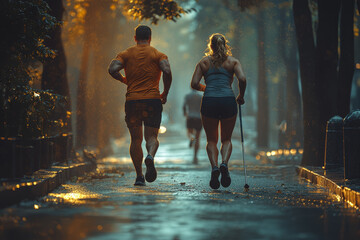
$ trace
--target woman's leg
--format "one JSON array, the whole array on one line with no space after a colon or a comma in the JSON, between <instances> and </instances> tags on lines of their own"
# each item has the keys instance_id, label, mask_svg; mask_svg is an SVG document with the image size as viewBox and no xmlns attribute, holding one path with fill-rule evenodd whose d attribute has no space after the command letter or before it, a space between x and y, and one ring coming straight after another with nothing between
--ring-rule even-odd
<instances>
[{"instance_id":1,"label":"woman's leg","mask_svg":"<svg viewBox=\"0 0 360 240\"><path fill-rule=\"evenodd\" d=\"M218 119L210 118L203 116L202 117L202 121L204 129L206 134L207 140L207 144L206 148L209 159L212 167L217 166L218 166L218 154L219 152L217 148L218 136L218 129L219 121Z\"/></svg>"},{"instance_id":2,"label":"woman's leg","mask_svg":"<svg viewBox=\"0 0 360 240\"><path fill-rule=\"evenodd\" d=\"M230 118L220 120L221 136L221 141L222 145L221 146L221 150L222 162L225 162L227 165L230 158L232 151L232 144L231 139L233 131L236 121L236 115Z\"/></svg>"},{"instance_id":3,"label":"woman's leg","mask_svg":"<svg viewBox=\"0 0 360 240\"><path fill-rule=\"evenodd\" d=\"M220 171L218 167L218 154L219 152L217 148L218 136L218 130L219 120L202 116L202 120L204 129L207 137L207 144L206 148L207 152L212 168L211 174L211 178L209 184L212 189L217 189L221 186L220 185L219 179Z\"/></svg>"},{"instance_id":4,"label":"woman's leg","mask_svg":"<svg viewBox=\"0 0 360 240\"><path fill-rule=\"evenodd\" d=\"M224 119L220 120L221 128L221 141L222 145L221 146L222 164L220 165L221 179L221 184L223 187L227 187L231 185L231 180L230 175L228 169L228 162L232 152L232 147L231 138L233 130L235 125L236 119L236 114L235 116L227 119Z\"/></svg>"}]
</instances>

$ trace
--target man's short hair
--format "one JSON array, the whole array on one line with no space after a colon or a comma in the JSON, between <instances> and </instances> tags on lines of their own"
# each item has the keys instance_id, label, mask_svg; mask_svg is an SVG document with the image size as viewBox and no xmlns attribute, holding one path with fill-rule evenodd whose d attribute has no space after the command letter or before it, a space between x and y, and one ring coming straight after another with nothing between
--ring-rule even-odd
<instances>
[{"instance_id":1,"label":"man's short hair","mask_svg":"<svg viewBox=\"0 0 360 240\"><path fill-rule=\"evenodd\" d=\"M145 25L138 25L135 29L135 34L136 38L138 41L145 40L149 40L151 36L151 28Z\"/></svg>"}]
</instances>

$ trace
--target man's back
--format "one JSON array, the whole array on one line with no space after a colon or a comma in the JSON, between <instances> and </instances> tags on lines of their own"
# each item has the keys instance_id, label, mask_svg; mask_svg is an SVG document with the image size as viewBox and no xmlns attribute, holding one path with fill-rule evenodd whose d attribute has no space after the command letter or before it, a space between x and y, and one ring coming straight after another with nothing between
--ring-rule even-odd
<instances>
[{"instance_id":1,"label":"man's back","mask_svg":"<svg viewBox=\"0 0 360 240\"><path fill-rule=\"evenodd\" d=\"M159 146L158 135L161 122L163 106L161 105L166 103L172 80L171 68L166 55L158 51L154 48L150 46L151 38L151 28L144 25L136 26L134 39L136 42L136 46L131 47L118 54L116 58L112 60L108 69L109 74L115 79L127 85L127 90L125 106L125 120L131 136L130 151L130 155L136 171L136 179L134 185L139 186L146 186L145 181L152 182L156 180L157 176L157 172L154 163L154 158ZM147 155L143 161L142 143L144 137L146 144ZM159 93L159 82L162 72L164 87L162 94ZM142 163L144 162L146 166L146 172L144 177L142 170ZM125 68L125 77L119 72Z\"/></svg>"},{"instance_id":2,"label":"man's back","mask_svg":"<svg viewBox=\"0 0 360 240\"><path fill-rule=\"evenodd\" d=\"M139 44L125 50L117 55L116 59L120 61L124 64L124 68L128 86L127 89L126 100L153 99L160 99L159 86L159 82L161 75L161 70L159 66L160 61L167 59L167 56L154 48L147 44Z\"/></svg>"},{"instance_id":3,"label":"man's back","mask_svg":"<svg viewBox=\"0 0 360 240\"><path fill-rule=\"evenodd\" d=\"M184 104L187 109L187 116L190 118L200 118L200 112L202 97L201 95L193 91L192 92L186 95Z\"/></svg>"}]
</instances>

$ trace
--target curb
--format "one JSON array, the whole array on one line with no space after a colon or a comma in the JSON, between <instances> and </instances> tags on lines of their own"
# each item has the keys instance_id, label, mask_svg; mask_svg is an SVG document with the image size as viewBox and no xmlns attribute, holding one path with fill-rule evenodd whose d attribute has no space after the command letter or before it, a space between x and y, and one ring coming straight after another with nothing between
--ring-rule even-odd
<instances>
[{"instance_id":1,"label":"curb","mask_svg":"<svg viewBox=\"0 0 360 240\"><path fill-rule=\"evenodd\" d=\"M330 192L336 195L351 206L359 209L360 207L360 193L349 188L348 187L336 184L335 182L319 174L304 167L298 166L297 165L296 169L299 176L304 178L310 182L318 185L325 188Z\"/></svg>"},{"instance_id":2,"label":"curb","mask_svg":"<svg viewBox=\"0 0 360 240\"><path fill-rule=\"evenodd\" d=\"M61 166L54 166L49 169L42 169L34 172L32 176L17 183L10 183L0 187L0 208L8 207L8 206L16 204L24 200L32 200L45 195L72 178L76 176L81 176L87 172L92 171L96 169L96 163L87 162L85 163L75 163L67 165Z\"/></svg>"}]
</instances>

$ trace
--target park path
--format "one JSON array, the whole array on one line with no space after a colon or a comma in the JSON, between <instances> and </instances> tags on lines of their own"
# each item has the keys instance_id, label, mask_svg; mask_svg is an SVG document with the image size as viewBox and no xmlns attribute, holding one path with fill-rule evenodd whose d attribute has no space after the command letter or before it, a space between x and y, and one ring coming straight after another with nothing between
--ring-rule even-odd
<instances>
[{"instance_id":1,"label":"park path","mask_svg":"<svg viewBox=\"0 0 360 240\"><path fill-rule=\"evenodd\" d=\"M206 156L204 135L202 139L198 165L192 164L192 150L181 126L170 125L167 132L159 136L161 144L155 159L158 172L158 179L144 187L134 187L135 174L129 157L128 148L129 139L127 135L114 141L114 154L107 158L99 160L97 171L80 178L75 178L37 201L24 201L19 205L0 210L0 239L53 239L89 239L93 240L162 239L172 240L189 239L318 239L360 239L360 217L358 209L349 208L330 195L323 189L304 182L296 175L295 166L299 163L298 159L286 159L270 162L256 160L253 156L246 154L246 160L248 168L250 192L243 192L244 181L241 150L239 138L235 133L233 142L234 148L230 166L232 185L227 189L211 190L209 184L210 166ZM251 148L251 143L246 143L246 149Z\"/></svg>"}]
</instances>

